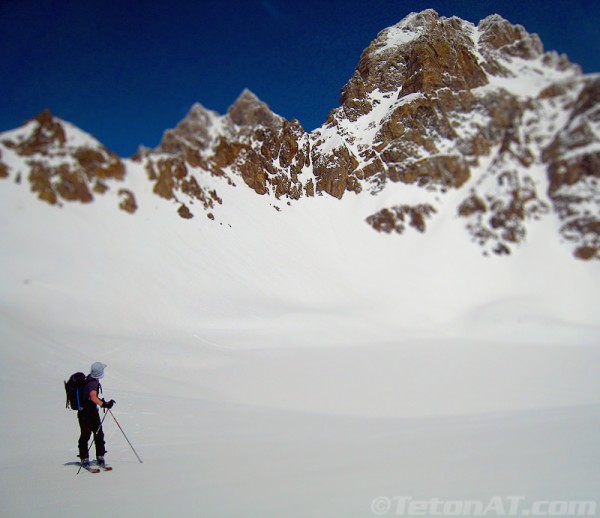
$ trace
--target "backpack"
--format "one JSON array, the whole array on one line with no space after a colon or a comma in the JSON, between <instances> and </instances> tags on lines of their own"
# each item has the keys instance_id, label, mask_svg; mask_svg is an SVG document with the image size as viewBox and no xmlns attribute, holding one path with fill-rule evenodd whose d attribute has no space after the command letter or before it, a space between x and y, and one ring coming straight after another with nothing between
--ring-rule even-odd
<instances>
[{"instance_id":1,"label":"backpack","mask_svg":"<svg viewBox=\"0 0 600 518\"><path fill-rule=\"evenodd\" d=\"M64 382L66 394L66 407L76 411L83 409L84 400L83 391L87 381L87 376L81 372L77 372L70 376L69 380Z\"/></svg>"}]
</instances>

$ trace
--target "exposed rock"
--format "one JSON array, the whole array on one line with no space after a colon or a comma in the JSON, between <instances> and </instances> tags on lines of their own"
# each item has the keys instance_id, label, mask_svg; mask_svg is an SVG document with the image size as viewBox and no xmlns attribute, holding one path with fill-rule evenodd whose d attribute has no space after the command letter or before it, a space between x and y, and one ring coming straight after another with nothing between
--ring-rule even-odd
<instances>
[{"instance_id":1,"label":"exposed rock","mask_svg":"<svg viewBox=\"0 0 600 518\"><path fill-rule=\"evenodd\" d=\"M335 148L329 155L325 155L319 154L313 147L313 154L312 158L314 175L317 179L316 187L318 191L324 191L338 199L342 198L346 190L360 191L360 184L356 181L356 177L351 174L358 167L358 162L346 146Z\"/></svg>"},{"instance_id":2,"label":"exposed rock","mask_svg":"<svg viewBox=\"0 0 600 518\"><path fill-rule=\"evenodd\" d=\"M236 165L236 167L247 186L254 190L257 194L262 195L267 194L267 180L268 174L267 167L271 166L264 161L252 150L247 148L240 151L242 152L238 155L239 161Z\"/></svg>"},{"instance_id":3,"label":"exposed rock","mask_svg":"<svg viewBox=\"0 0 600 518\"><path fill-rule=\"evenodd\" d=\"M565 158L558 158L550 163L548 169L548 173L550 182L549 191L555 201L559 202L563 198L560 193L562 187L569 187L577 184L581 182L587 177L600 177L600 152L591 152Z\"/></svg>"},{"instance_id":4,"label":"exposed rock","mask_svg":"<svg viewBox=\"0 0 600 518\"><path fill-rule=\"evenodd\" d=\"M366 219L377 231L401 234L409 225L421 232L426 231L426 220L450 202L471 236L487 254L508 255L526 241L529 227L552 210L561 220L560 234L579 259L600 259L600 147L600 76L585 76L568 59L553 52L545 53L540 38L494 14L475 25L456 18L444 18L431 9L410 16L380 33L361 55L357 68L341 92L340 107L332 110L325 124L308 135L297 120L284 120L251 92L245 89L223 117L196 104L176 127L166 131L157 149L140 148L133 159L143 164L154 193L176 205L180 217L189 219L202 210L214 221L213 207L223 202L213 185L245 185L272 203L275 198L288 202L324 194L337 199L364 192L376 195L386 189L385 207ZM122 160L88 136L72 138L73 128L46 111L0 141L0 149L23 158L22 169L8 162L17 179L24 175L40 198L55 205L68 200L91 201L93 195L118 192L121 208L134 213L137 207L134 193L121 187L126 174ZM402 203L402 187L415 194L413 205ZM0 177L8 177L8 167L0 157Z\"/></svg>"},{"instance_id":5,"label":"exposed rock","mask_svg":"<svg viewBox=\"0 0 600 518\"><path fill-rule=\"evenodd\" d=\"M460 188L469 178L470 174L469 169L464 159L459 156L442 156L438 155L415 162L402 168L389 168L388 177L393 181L401 181L408 184L417 183L421 186L436 185L444 187L449 187Z\"/></svg>"},{"instance_id":6,"label":"exposed rock","mask_svg":"<svg viewBox=\"0 0 600 518\"><path fill-rule=\"evenodd\" d=\"M411 50L406 66L406 79L402 86L402 96L414 93L426 93L442 88L449 88L454 91L467 90L488 84L487 76L479 64L477 58L471 50L472 42L453 28L451 21L447 20L438 25L431 35L425 40L417 40Z\"/></svg>"},{"instance_id":7,"label":"exposed rock","mask_svg":"<svg viewBox=\"0 0 600 518\"><path fill-rule=\"evenodd\" d=\"M214 190L209 191L198 182L193 169L186 165L185 161L175 156L166 158L162 154L163 158L159 158L155 161L149 157L146 163L146 169L149 179L155 183L153 189L154 193L165 199L181 202L181 199L187 197L192 204L195 201L199 201L205 210L213 208L215 202L222 203L222 201ZM189 210L186 206L185 210L180 208L180 215L186 218ZM181 211L187 215L183 216Z\"/></svg>"},{"instance_id":8,"label":"exposed rock","mask_svg":"<svg viewBox=\"0 0 600 518\"><path fill-rule=\"evenodd\" d=\"M117 192L122 199L119 205L120 209L131 214L135 213L138 208L135 199L135 195L130 190L126 189L121 189Z\"/></svg>"},{"instance_id":9,"label":"exposed rock","mask_svg":"<svg viewBox=\"0 0 600 518\"><path fill-rule=\"evenodd\" d=\"M99 180L97 180L94 184L92 191L96 193L99 194L105 194L109 189L109 187L103 182Z\"/></svg>"},{"instance_id":10,"label":"exposed rock","mask_svg":"<svg viewBox=\"0 0 600 518\"><path fill-rule=\"evenodd\" d=\"M181 204L181 205L178 210L179 215L184 219L189 219L193 218L193 215L185 204Z\"/></svg>"},{"instance_id":11,"label":"exposed rock","mask_svg":"<svg viewBox=\"0 0 600 518\"><path fill-rule=\"evenodd\" d=\"M30 166L29 180L32 192L38 193L38 198L52 205L58 204L58 196L52 185L51 181L52 173L40 163L32 162Z\"/></svg>"},{"instance_id":12,"label":"exposed rock","mask_svg":"<svg viewBox=\"0 0 600 518\"><path fill-rule=\"evenodd\" d=\"M219 117L216 113L205 109L201 104L195 103L184 119L175 128L166 131L160 144L156 149L156 152L182 155L191 160L200 162L201 153L209 147L212 141L212 135L213 123ZM143 149L137 152L140 156L148 153L150 151Z\"/></svg>"},{"instance_id":13,"label":"exposed rock","mask_svg":"<svg viewBox=\"0 0 600 518\"><path fill-rule=\"evenodd\" d=\"M473 193L466 199L463 202L458 209L458 214L463 217L468 217L474 214L479 213L485 213L488 209L484 201L475 194L475 192L471 192Z\"/></svg>"},{"instance_id":14,"label":"exposed rock","mask_svg":"<svg viewBox=\"0 0 600 518\"><path fill-rule=\"evenodd\" d=\"M598 253L600 250L600 223L597 216L585 215L579 215L570 219L561 227L561 234L569 241L579 245L575 249L574 253L577 258L584 259L600 258Z\"/></svg>"},{"instance_id":15,"label":"exposed rock","mask_svg":"<svg viewBox=\"0 0 600 518\"><path fill-rule=\"evenodd\" d=\"M406 228L406 224L412 227L419 232L424 233L426 229L426 219L431 217L436 211L434 207L428 204L420 204L415 206L405 205L401 205L389 208L385 208L367 218L367 223L371 225L374 229L380 232L390 233L395 232L401 235ZM408 217L409 221L406 221Z\"/></svg>"},{"instance_id":16,"label":"exposed rock","mask_svg":"<svg viewBox=\"0 0 600 518\"><path fill-rule=\"evenodd\" d=\"M7 165L2 162L2 154L0 150L0 178L6 178L9 176L8 167Z\"/></svg>"},{"instance_id":17,"label":"exposed rock","mask_svg":"<svg viewBox=\"0 0 600 518\"><path fill-rule=\"evenodd\" d=\"M236 125L242 127L248 127L253 129L258 126L262 126L272 129L277 129L281 126L283 119L273 113L267 104L260 101L250 90L245 89L236 101L228 110L227 114L229 119Z\"/></svg>"},{"instance_id":18,"label":"exposed rock","mask_svg":"<svg viewBox=\"0 0 600 518\"><path fill-rule=\"evenodd\" d=\"M598 136L600 132L600 77L592 76L591 80L586 80L574 104L569 120L548 146L543 150L542 159L547 165L549 185L549 195L553 203L555 211L563 222L561 233L563 237L577 245L574 254L581 259L598 258L598 254L591 252L600 250L600 214L589 211L591 207L600 207L600 151L598 151Z\"/></svg>"},{"instance_id":19,"label":"exposed rock","mask_svg":"<svg viewBox=\"0 0 600 518\"><path fill-rule=\"evenodd\" d=\"M383 92L400 92L400 97L415 93L427 94L442 88L449 88L455 91L470 89L487 84L488 80L473 51L473 43L469 38L461 20L440 18L432 9L414 14L395 26L381 32L378 36L363 53L353 77L342 91L341 103L345 116L350 120L356 120L359 116L369 113L373 103L368 101L368 94L376 90Z\"/></svg>"},{"instance_id":20,"label":"exposed rock","mask_svg":"<svg viewBox=\"0 0 600 518\"><path fill-rule=\"evenodd\" d=\"M598 250L597 248L589 247L580 247L576 249L575 254L576 257L583 260L589 260L595 258L598 254Z\"/></svg>"},{"instance_id":21,"label":"exposed rock","mask_svg":"<svg viewBox=\"0 0 600 518\"><path fill-rule=\"evenodd\" d=\"M75 150L73 155L82 167L89 179L97 178L108 179L123 180L125 175L125 168L118 156L104 148L101 150L96 150L85 147L80 147Z\"/></svg>"},{"instance_id":22,"label":"exposed rock","mask_svg":"<svg viewBox=\"0 0 600 518\"><path fill-rule=\"evenodd\" d=\"M3 140L2 144L24 159L24 169L17 171L17 178L24 172L29 180L32 192L36 192L39 198L51 204L59 204L59 200L89 203L94 199L92 193L103 194L110 190L107 182L122 181L125 176L125 167L120 158L92 138L54 117L47 109L26 123L21 131L14 134L12 138Z\"/></svg>"},{"instance_id":23,"label":"exposed rock","mask_svg":"<svg viewBox=\"0 0 600 518\"><path fill-rule=\"evenodd\" d=\"M89 189L85 176L79 172L71 170L66 164L51 168L40 162L30 162L30 170L29 179L32 192L37 192L39 198L53 205L58 203L58 199L60 198L66 201L79 201L83 203L88 203L92 201L93 197Z\"/></svg>"},{"instance_id":24,"label":"exposed rock","mask_svg":"<svg viewBox=\"0 0 600 518\"><path fill-rule=\"evenodd\" d=\"M175 199L174 189L186 176L188 172L185 164L181 159L175 158L160 159L153 165L149 161L150 167L155 166L156 170L152 167L152 173L157 179L153 191L160 196L167 199Z\"/></svg>"},{"instance_id":25,"label":"exposed rock","mask_svg":"<svg viewBox=\"0 0 600 518\"><path fill-rule=\"evenodd\" d=\"M479 40L479 45L484 52L489 51L507 55L511 57L519 57L525 59L534 59L543 53L543 45L537 34L529 34L522 25L514 25L498 15L491 15L480 22L478 28L481 34Z\"/></svg>"},{"instance_id":26,"label":"exposed rock","mask_svg":"<svg viewBox=\"0 0 600 518\"><path fill-rule=\"evenodd\" d=\"M55 119L49 110L45 110L31 120L30 123L35 123L35 128L29 137L17 143L11 142L4 142L7 146L13 148L20 156L31 156L37 154L43 155L48 153L50 149L55 147L62 148L65 144L66 138L64 130L60 122Z\"/></svg>"},{"instance_id":27,"label":"exposed rock","mask_svg":"<svg viewBox=\"0 0 600 518\"><path fill-rule=\"evenodd\" d=\"M299 176L303 168L310 164L310 146L305 132L297 121L286 121L274 115L268 116L265 111L269 108L263 103L259 102L254 95L247 92L240 97L225 118L225 124L231 119L237 122L229 130L229 137L221 136L216 140L214 148L207 159L211 166L213 174L225 175L224 170L228 168L233 172L241 176L244 182L258 194L273 193L277 198L284 197L296 199L302 196L304 186ZM248 113L257 115L256 126L238 127L238 123L249 124L250 119L244 118Z\"/></svg>"},{"instance_id":28,"label":"exposed rock","mask_svg":"<svg viewBox=\"0 0 600 518\"><path fill-rule=\"evenodd\" d=\"M483 246L484 250L488 250L500 255L509 255L514 246L523 243L527 234L527 221L536 220L549 212L549 207L547 203L541 200L534 181L528 176L521 175L516 171L506 171L501 163L490 169L487 175L480 180L479 185L471 190L471 194L458 206L458 214L467 220L467 228L471 234L474 241ZM494 184L490 183L490 179L495 180ZM482 193L477 192L481 189Z\"/></svg>"}]
</instances>

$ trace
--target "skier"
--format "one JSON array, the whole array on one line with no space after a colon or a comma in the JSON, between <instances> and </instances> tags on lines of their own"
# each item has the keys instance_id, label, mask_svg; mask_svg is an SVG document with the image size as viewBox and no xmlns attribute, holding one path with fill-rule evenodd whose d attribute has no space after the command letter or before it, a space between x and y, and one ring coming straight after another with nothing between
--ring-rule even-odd
<instances>
[{"instance_id":1,"label":"skier","mask_svg":"<svg viewBox=\"0 0 600 518\"><path fill-rule=\"evenodd\" d=\"M87 377L85 386L83 390L83 407L77 414L81 432L78 444L81 466L89 470L90 468L88 442L92 434L94 435L95 450L97 463L98 467L102 468L106 467L104 456L106 452L103 432L98 407L110 410L115 403L114 399L107 402L103 399L98 398L101 391L101 386L99 381L104 375L104 369L106 365L100 362L96 362L91 365L91 369L90 373Z\"/></svg>"}]
</instances>

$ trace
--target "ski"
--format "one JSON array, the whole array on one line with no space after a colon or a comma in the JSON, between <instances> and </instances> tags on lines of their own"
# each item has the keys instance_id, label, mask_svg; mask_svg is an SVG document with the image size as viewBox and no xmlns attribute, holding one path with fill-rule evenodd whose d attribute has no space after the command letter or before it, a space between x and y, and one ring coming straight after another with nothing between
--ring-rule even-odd
<instances>
[{"instance_id":1,"label":"ski","mask_svg":"<svg viewBox=\"0 0 600 518\"><path fill-rule=\"evenodd\" d=\"M103 471L111 471L113 470L112 466L102 466L100 469Z\"/></svg>"},{"instance_id":2,"label":"ski","mask_svg":"<svg viewBox=\"0 0 600 518\"><path fill-rule=\"evenodd\" d=\"M101 471L99 468L92 466L81 466L82 468L83 469L91 473L96 474L100 472Z\"/></svg>"}]
</instances>

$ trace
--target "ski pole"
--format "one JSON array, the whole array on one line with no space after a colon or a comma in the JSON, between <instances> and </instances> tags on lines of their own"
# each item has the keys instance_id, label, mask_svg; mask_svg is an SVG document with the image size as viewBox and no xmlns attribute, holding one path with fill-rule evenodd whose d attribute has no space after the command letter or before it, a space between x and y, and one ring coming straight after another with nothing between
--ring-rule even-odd
<instances>
[{"instance_id":1,"label":"ski pole","mask_svg":"<svg viewBox=\"0 0 600 518\"><path fill-rule=\"evenodd\" d=\"M110 413L118 427L123 434L129 445L133 451L137 458L140 463L143 463L142 459L139 456L123 430L115 417L110 409L108 409L109 414Z\"/></svg>"},{"instance_id":2,"label":"ski pole","mask_svg":"<svg viewBox=\"0 0 600 518\"><path fill-rule=\"evenodd\" d=\"M89 458L89 453L91 449L92 444L94 444L96 435L100 430L102 427L103 422L106 417L105 413L98 428L93 434L92 436L92 440L91 440L87 450L88 456ZM79 474L82 468L82 465L80 465L77 475Z\"/></svg>"}]
</instances>

